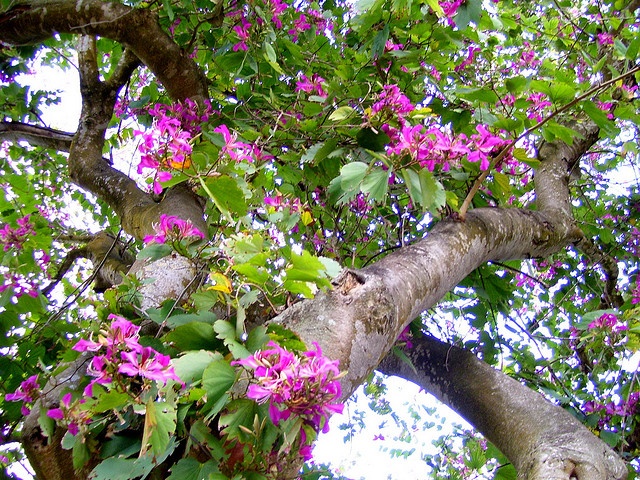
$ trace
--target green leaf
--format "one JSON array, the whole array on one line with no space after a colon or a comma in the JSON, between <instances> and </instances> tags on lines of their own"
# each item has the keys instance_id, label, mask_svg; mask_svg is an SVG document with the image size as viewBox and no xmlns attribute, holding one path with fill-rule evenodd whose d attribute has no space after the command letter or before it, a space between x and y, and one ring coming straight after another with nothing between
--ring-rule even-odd
<instances>
[{"instance_id":1,"label":"green leaf","mask_svg":"<svg viewBox=\"0 0 640 480\"><path fill-rule=\"evenodd\" d=\"M96 402L92 406L92 410L99 413L105 412L113 410L120 410L130 399L130 395L124 392L119 392L115 390L111 390L100 394Z\"/></svg>"},{"instance_id":2,"label":"green leaf","mask_svg":"<svg viewBox=\"0 0 640 480\"><path fill-rule=\"evenodd\" d=\"M177 348L182 351L197 350L214 350L220 346L220 344L216 337L215 332L211 324L200 322L191 322L184 325L180 325L170 332L165 335L164 340L172 343Z\"/></svg>"},{"instance_id":3,"label":"green leaf","mask_svg":"<svg viewBox=\"0 0 640 480\"><path fill-rule=\"evenodd\" d=\"M243 192L238 185L236 180L226 175L214 177L208 177L205 182L201 180L202 185L208 195L223 215L232 218L231 214L242 216L246 215L248 209Z\"/></svg>"},{"instance_id":4,"label":"green leaf","mask_svg":"<svg viewBox=\"0 0 640 480\"><path fill-rule=\"evenodd\" d=\"M356 135L356 139L360 147L376 152L380 152L384 151L385 147L391 140L387 134L381 131L376 131L373 129L368 127L360 129Z\"/></svg>"},{"instance_id":5,"label":"green leaf","mask_svg":"<svg viewBox=\"0 0 640 480\"><path fill-rule=\"evenodd\" d=\"M210 460L204 463L201 463L193 457L188 457L180 460L174 465L171 468L171 473L167 478L167 480L209 480L211 475L218 473L220 473L214 461Z\"/></svg>"},{"instance_id":6,"label":"green leaf","mask_svg":"<svg viewBox=\"0 0 640 480\"><path fill-rule=\"evenodd\" d=\"M153 468L154 464L150 456L144 456L139 458L129 459L118 457L107 458L93 469L89 476L89 480L129 480L147 476Z\"/></svg>"},{"instance_id":7,"label":"green leaf","mask_svg":"<svg viewBox=\"0 0 640 480\"><path fill-rule=\"evenodd\" d=\"M336 122L336 123L347 119L354 115L355 111L352 107L348 106L343 106L338 108L329 116L329 120Z\"/></svg>"},{"instance_id":8,"label":"green leaf","mask_svg":"<svg viewBox=\"0 0 640 480\"><path fill-rule=\"evenodd\" d=\"M72 453L72 460L73 466L76 471L80 470L89 460L92 457L87 446L86 442L80 441L76 441L73 446Z\"/></svg>"},{"instance_id":9,"label":"green leaf","mask_svg":"<svg viewBox=\"0 0 640 480\"><path fill-rule=\"evenodd\" d=\"M478 25L479 23L482 11L481 4L481 0L467 0L459 7L454 18L457 27L462 30L466 29L471 23ZM431 3L429 3L430 7Z\"/></svg>"},{"instance_id":10,"label":"green leaf","mask_svg":"<svg viewBox=\"0 0 640 480\"><path fill-rule=\"evenodd\" d=\"M614 120L609 119L606 112L597 107L597 105L590 101L586 101L581 104L582 109L601 130L604 135L608 137L614 137L618 135L620 131L616 126Z\"/></svg>"},{"instance_id":11,"label":"green leaf","mask_svg":"<svg viewBox=\"0 0 640 480\"><path fill-rule=\"evenodd\" d=\"M302 155L301 159L304 163L313 161L318 162L323 160L330 154L334 151L337 145L337 140L332 138L325 141L317 143L312 146Z\"/></svg>"},{"instance_id":12,"label":"green leaf","mask_svg":"<svg viewBox=\"0 0 640 480\"><path fill-rule=\"evenodd\" d=\"M427 0L427 3L429 7L433 10L437 17L441 18L444 16L444 12L438 1L439 0Z\"/></svg>"},{"instance_id":13,"label":"green leaf","mask_svg":"<svg viewBox=\"0 0 640 480\"><path fill-rule=\"evenodd\" d=\"M418 172L412 169L402 169L400 173L408 187L410 195L415 204L422 206L425 210L434 211L444 206L446 202L446 193L441 183L435 179L432 173L426 169L422 169Z\"/></svg>"},{"instance_id":14,"label":"green leaf","mask_svg":"<svg viewBox=\"0 0 640 480\"><path fill-rule=\"evenodd\" d=\"M383 29L377 33L373 41L371 56L374 61L378 59L384 52L385 46L387 41L389 37L389 27L388 23L385 23Z\"/></svg>"},{"instance_id":15,"label":"green leaf","mask_svg":"<svg viewBox=\"0 0 640 480\"><path fill-rule=\"evenodd\" d=\"M229 436L229 440L236 438L244 439L248 436L238 427L242 426L252 431L255 416L258 414L258 405L253 401L246 399L238 399L229 404L226 412L220 416L219 425L223 433Z\"/></svg>"},{"instance_id":16,"label":"green leaf","mask_svg":"<svg viewBox=\"0 0 640 480\"><path fill-rule=\"evenodd\" d=\"M169 0L162 0L164 8L170 21L173 22L174 18L174 12L171 5L171 1Z\"/></svg>"},{"instance_id":17,"label":"green leaf","mask_svg":"<svg viewBox=\"0 0 640 480\"><path fill-rule=\"evenodd\" d=\"M202 375L202 381L203 387L207 392L207 400L210 402L216 402L232 387L236 380L236 369L230 365L228 361L221 358L211 362L206 368Z\"/></svg>"},{"instance_id":18,"label":"green leaf","mask_svg":"<svg viewBox=\"0 0 640 480\"><path fill-rule=\"evenodd\" d=\"M300 255L292 252L290 260L292 265L285 271L284 280L291 280L307 282L314 282L323 286L328 286L328 282L326 272L326 268L323 262L317 257L312 255L304 249Z\"/></svg>"},{"instance_id":19,"label":"green leaf","mask_svg":"<svg viewBox=\"0 0 640 480\"><path fill-rule=\"evenodd\" d=\"M164 453L170 445L170 441L176 427L176 408L165 402L157 402L149 401L146 405L146 409L142 441L141 454L144 455L149 448L155 458Z\"/></svg>"},{"instance_id":20,"label":"green leaf","mask_svg":"<svg viewBox=\"0 0 640 480\"><path fill-rule=\"evenodd\" d=\"M166 244L151 243L143 248L137 255L137 259L149 259L152 261L154 261L167 256L173 251L170 245Z\"/></svg>"},{"instance_id":21,"label":"green leaf","mask_svg":"<svg viewBox=\"0 0 640 480\"><path fill-rule=\"evenodd\" d=\"M582 135L578 132L564 125L559 124L553 121L550 121L542 127L543 135L547 141L552 141L556 138L558 138L567 144L572 145L574 138L582 138Z\"/></svg>"},{"instance_id":22,"label":"green leaf","mask_svg":"<svg viewBox=\"0 0 640 480\"><path fill-rule=\"evenodd\" d=\"M213 361L221 359L222 357L221 353L202 350L197 351L191 351L177 358L171 360L176 374L182 381L188 384L202 379L203 373L207 366L210 365Z\"/></svg>"},{"instance_id":23,"label":"green leaf","mask_svg":"<svg viewBox=\"0 0 640 480\"><path fill-rule=\"evenodd\" d=\"M370 198L377 202L382 202L386 197L388 189L389 171L378 167L376 167L368 172L362 182L361 189L363 193L369 194Z\"/></svg>"}]
</instances>

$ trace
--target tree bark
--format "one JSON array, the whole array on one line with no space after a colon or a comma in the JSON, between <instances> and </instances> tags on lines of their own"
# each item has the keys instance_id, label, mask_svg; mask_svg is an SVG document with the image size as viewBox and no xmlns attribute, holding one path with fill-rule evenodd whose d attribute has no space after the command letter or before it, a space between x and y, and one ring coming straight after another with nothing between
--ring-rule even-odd
<instances>
[{"instance_id":1,"label":"tree bark","mask_svg":"<svg viewBox=\"0 0 640 480\"><path fill-rule=\"evenodd\" d=\"M519 478L537 480L585 480L589 479L612 480L626 477L625 463L609 448L568 412L546 400L542 396L499 371L492 368L469 352L426 335L420 338L412 338L413 347L405 352L413 365L393 355L389 355L379 366L378 370L386 374L399 376L415 383L460 414L508 457L518 471Z\"/></svg>"},{"instance_id":2,"label":"tree bark","mask_svg":"<svg viewBox=\"0 0 640 480\"><path fill-rule=\"evenodd\" d=\"M55 32L105 37L118 42L132 51L154 74L166 89L170 96L177 100L191 99L200 102L208 98L206 78L201 70L189 56L189 52L184 52L159 26L156 15L149 10L132 8L116 2L107 2L100 0L83 0L79 2L67 0L16 1L8 11L0 15L0 41L15 45L37 43L50 38Z\"/></svg>"}]
</instances>

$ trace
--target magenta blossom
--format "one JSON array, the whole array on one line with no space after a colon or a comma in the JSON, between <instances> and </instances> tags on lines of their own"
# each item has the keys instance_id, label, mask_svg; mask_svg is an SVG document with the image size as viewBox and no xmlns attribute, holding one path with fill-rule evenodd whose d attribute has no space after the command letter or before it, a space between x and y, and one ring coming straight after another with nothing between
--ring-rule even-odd
<instances>
[{"instance_id":1,"label":"magenta blossom","mask_svg":"<svg viewBox=\"0 0 640 480\"><path fill-rule=\"evenodd\" d=\"M194 227L190 220L184 220L176 216L161 214L159 224L154 225L156 235L146 235L143 240L145 244L154 243L164 243L168 240L181 240L196 237L204 240L205 236L198 228Z\"/></svg>"},{"instance_id":2,"label":"magenta blossom","mask_svg":"<svg viewBox=\"0 0 640 480\"><path fill-rule=\"evenodd\" d=\"M171 360L169 356L161 354L150 347L144 347L138 351L121 352L121 357L126 363L121 364L118 368L118 372L130 376L140 376L151 380L160 381L166 384L168 380L174 380L181 383L181 381L170 364Z\"/></svg>"},{"instance_id":3,"label":"magenta blossom","mask_svg":"<svg viewBox=\"0 0 640 480\"><path fill-rule=\"evenodd\" d=\"M136 351L140 349L139 340L139 333L140 327L120 316L111 313L108 317L112 322L108 330L102 331L97 342L90 340L81 339L74 345L73 350L81 352L87 351L96 352L103 347L107 347L107 355L111 356L114 351L125 346L130 349Z\"/></svg>"},{"instance_id":4,"label":"magenta blossom","mask_svg":"<svg viewBox=\"0 0 640 480\"><path fill-rule=\"evenodd\" d=\"M478 125L476 128L478 134L471 137L472 143L468 145L469 150L471 151L467 157L469 161L473 162L480 161L480 170L487 170L490 166L489 156L500 151L504 146L508 144L508 141L494 135L483 125Z\"/></svg>"},{"instance_id":5,"label":"magenta blossom","mask_svg":"<svg viewBox=\"0 0 640 480\"><path fill-rule=\"evenodd\" d=\"M4 245L3 249L5 252L12 248L17 250L21 250L23 244L30 236L35 235L35 230L34 225L30 223L30 215L27 215L16 220L18 227L14 229L9 224L5 224L3 228L0 228L0 243Z\"/></svg>"},{"instance_id":6,"label":"magenta blossom","mask_svg":"<svg viewBox=\"0 0 640 480\"><path fill-rule=\"evenodd\" d=\"M269 402L269 414L274 424L287 419L292 415L302 418L317 431L321 430L325 433L328 429L328 419L334 412L342 413L343 405L336 402L342 394L339 380L341 376L337 361L332 361L323 356L320 347L314 342L315 349L306 352L300 357L270 341L269 349L257 352L251 356L232 363L253 370L253 380L247 391L247 396L259 403Z\"/></svg>"},{"instance_id":7,"label":"magenta blossom","mask_svg":"<svg viewBox=\"0 0 640 480\"><path fill-rule=\"evenodd\" d=\"M231 133L226 125L223 124L215 128L213 132L221 134L225 142L225 145L222 150L223 155L226 154L233 160L237 162L245 161L252 162L256 159L263 159L263 156L257 147L254 145L242 142L237 140L238 136L237 133Z\"/></svg>"},{"instance_id":8,"label":"magenta blossom","mask_svg":"<svg viewBox=\"0 0 640 480\"><path fill-rule=\"evenodd\" d=\"M241 24L233 27L234 32L236 33L240 41L233 46L233 51L245 51L249 49L246 42L250 38L249 30L252 24L245 19L244 16L241 19Z\"/></svg>"},{"instance_id":9,"label":"magenta blossom","mask_svg":"<svg viewBox=\"0 0 640 480\"><path fill-rule=\"evenodd\" d=\"M597 329L610 330L615 333L616 333L629 329L625 324L619 323L619 319L615 314L605 313L592 322L588 325L588 329Z\"/></svg>"},{"instance_id":10,"label":"magenta blossom","mask_svg":"<svg viewBox=\"0 0 640 480\"><path fill-rule=\"evenodd\" d=\"M327 95L323 87L324 82L325 84L325 79L314 73L311 78L309 78L303 74L300 76L300 80L297 81L295 91L297 92L301 91L312 94L316 94L317 96L325 98Z\"/></svg>"},{"instance_id":11,"label":"magenta blossom","mask_svg":"<svg viewBox=\"0 0 640 480\"><path fill-rule=\"evenodd\" d=\"M40 397L41 391L38 382L38 375L33 375L22 382L16 391L5 395L5 401L20 401L24 403L21 408L21 412L24 416L30 414L30 409L27 405L32 403Z\"/></svg>"},{"instance_id":12,"label":"magenta blossom","mask_svg":"<svg viewBox=\"0 0 640 480\"><path fill-rule=\"evenodd\" d=\"M90 415L88 411L77 408L85 401L83 400L72 404L72 393L67 393L61 398L60 407L48 410L47 416L61 423L65 424L70 434L75 436L79 433L81 425L89 424L91 421Z\"/></svg>"},{"instance_id":13,"label":"magenta blossom","mask_svg":"<svg viewBox=\"0 0 640 480\"><path fill-rule=\"evenodd\" d=\"M371 107L371 112L374 114L385 110L394 114L402 119L405 114L412 112L415 108L407 96L402 93L397 85L385 85L382 92L378 96L377 100Z\"/></svg>"}]
</instances>

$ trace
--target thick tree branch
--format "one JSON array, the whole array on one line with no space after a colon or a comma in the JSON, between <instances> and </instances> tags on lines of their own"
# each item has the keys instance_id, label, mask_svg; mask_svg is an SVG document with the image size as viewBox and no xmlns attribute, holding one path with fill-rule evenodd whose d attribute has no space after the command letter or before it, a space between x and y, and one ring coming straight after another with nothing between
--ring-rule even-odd
<instances>
[{"instance_id":1,"label":"thick tree branch","mask_svg":"<svg viewBox=\"0 0 640 480\"><path fill-rule=\"evenodd\" d=\"M74 134L45 127L31 125L19 122L4 121L0 123L0 141L4 141L19 142L24 141L34 146L57 150L57 151L68 152L71 146Z\"/></svg>"},{"instance_id":2,"label":"thick tree branch","mask_svg":"<svg viewBox=\"0 0 640 480\"><path fill-rule=\"evenodd\" d=\"M321 338L330 356L340 359L348 373L343 380L345 396L349 395L386 355L403 328L423 311L435 305L442 297L475 269L486 262L538 257L543 258L582 239L583 235L572 218L568 184L569 170L597 139L597 127L575 125L582 137L569 146L559 141L543 145L539 152L541 167L536 174L537 210L487 208L470 211L464 223L451 220L442 221L423 239L412 245L399 249L372 265L358 271L347 272L336 281L336 289L317 296L314 300L295 305L276 319L299 333L305 341Z\"/></svg>"},{"instance_id":3,"label":"thick tree branch","mask_svg":"<svg viewBox=\"0 0 640 480\"><path fill-rule=\"evenodd\" d=\"M402 377L417 384L464 417L511 460L519 473L519 478L534 480L609 480L625 478L626 468L623 461L610 449L569 413L545 400L542 396L499 371L492 368L469 352L426 336L412 339L413 348L406 352L415 369L397 356L390 355L378 366L381 372Z\"/></svg>"},{"instance_id":4,"label":"thick tree branch","mask_svg":"<svg viewBox=\"0 0 640 480\"><path fill-rule=\"evenodd\" d=\"M179 100L190 98L200 102L208 97L206 78L192 59L161 28L154 13L145 9L135 9L116 2L105 2L101 0L87 0L80 2L65 0L47 0L36 2L17 2L6 12L0 15L0 42L16 45L36 43L47 39L56 32L89 35L97 35L117 41L127 47L153 72L172 98Z\"/></svg>"},{"instance_id":5,"label":"thick tree branch","mask_svg":"<svg viewBox=\"0 0 640 480\"><path fill-rule=\"evenodd\" d=\"M179 186L169 191L158 204L151 196L139 188L131 178L111 166L102 156L106 129L112 117L117 92L125 83L138 62L135 56L124 54L113 74L104 83L100 80L97 65L97 55L95 38L87 36L80 36L78 50L82 107L79 125L69 156L69 167L71 178L81 187L93 193L110 205L119 217L126 232L140 239L153 232L153 226L158 220L161 213L171 213L191 222L202 231L206 233L206 225L202 217L202 206L194 195L184 186Z\"/></svg>"}]
</instances>

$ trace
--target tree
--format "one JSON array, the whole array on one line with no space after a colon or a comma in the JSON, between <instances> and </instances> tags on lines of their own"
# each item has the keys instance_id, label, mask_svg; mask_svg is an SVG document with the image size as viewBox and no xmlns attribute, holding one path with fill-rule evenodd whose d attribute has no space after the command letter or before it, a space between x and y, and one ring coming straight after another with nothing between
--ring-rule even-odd
<instances>
[{"instance_id":1,"label":"tree","mask_svg":"<svg viewBox=\"0 0 640 480\"><path fill-rule=\"evenodd\" d=\"M1 291L3 423L4 442L19 440L38 478L295 478L331 413L377 370L413 381L465 416L500 452L495 475L537 479L614 479L638 472L639 379L628 365L640 342L635 180L637 149L637 54L640 47L635 2L411 2L378 0L289 4L276 0L225 3L202 1L126 2L4 1L0 18L3 76L2 241L4 248ZM39 120L43 107L56 105L56 92L30 91L21 79L37 58L42 64L79 70L82 111L76 132L57 131ZM100 229L85 231L72 221L80 205ZM93 264L90 276L72 267L80 257ZM18 461L20 451L6 450L3 463ZM134 145L138 153L125 161L123 151Z\"/></svg>"}]
</instances>

